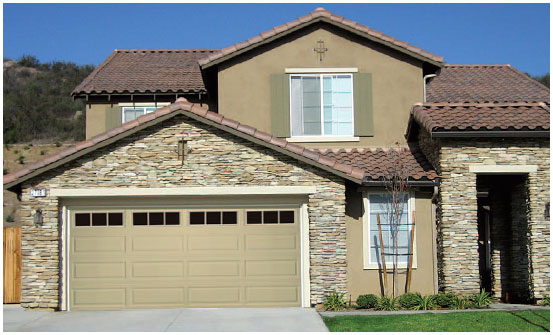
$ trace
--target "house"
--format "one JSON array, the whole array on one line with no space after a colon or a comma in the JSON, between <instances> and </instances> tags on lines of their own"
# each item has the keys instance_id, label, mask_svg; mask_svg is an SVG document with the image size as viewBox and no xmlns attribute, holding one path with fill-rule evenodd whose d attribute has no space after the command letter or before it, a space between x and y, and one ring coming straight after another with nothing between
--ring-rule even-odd
<instances>
[{"instance_id":1,"label":"house","mask_svg":"<svg viewBox=\"0 0 553 335\"><path fill-rule=\"evenodd\" d=\"M86 99L86 140L4 177L4 186L21 196L23 268L22 305L27 308L52 308L62 310L178 307L295 306L309 307L322 303L326 295L336 289L354 300L361 294L409 290L429 294L441 291L471 294L485 289L507 302L536 301L549 294L550 231L549 224L549 89L508 65L448 65L438 56L321 9L221 50L116 50L73 91L74 98ZM390 171L401 169L409 186L396 203L402 212L395 251L385 209L391 198L387 188ZM395 261L400 273L395 284L389 271Z\"/></svg>"}]
</instances>

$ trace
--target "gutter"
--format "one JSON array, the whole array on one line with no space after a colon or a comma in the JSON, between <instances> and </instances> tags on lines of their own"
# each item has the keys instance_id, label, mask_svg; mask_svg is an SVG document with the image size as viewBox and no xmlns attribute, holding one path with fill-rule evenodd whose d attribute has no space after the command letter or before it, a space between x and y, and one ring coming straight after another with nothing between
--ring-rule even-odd
<instances>
[{"instance_id":1,"label":"gutter","mask_svg":"<svg viewBox=\"0 0 553 335\"><path fill-rule=\"evenodd\" d=\"M436 74L428 74L423 77L423 102L427 103L426 102L426 88L427 80L430 78L436 77L438 75Z\"/></svg>"},{"instance_id":2,"label":"gutter","mask_svg":"<svg viewBox=\"0 0 553 335\"><path fill-rule=\"evenodd\" d=\"M477 137L490 138L513 137L550 138L550 131L440 131L434 132L434 130L431 134L431 138L472 138Z\"/></svg>"}]
</instances>

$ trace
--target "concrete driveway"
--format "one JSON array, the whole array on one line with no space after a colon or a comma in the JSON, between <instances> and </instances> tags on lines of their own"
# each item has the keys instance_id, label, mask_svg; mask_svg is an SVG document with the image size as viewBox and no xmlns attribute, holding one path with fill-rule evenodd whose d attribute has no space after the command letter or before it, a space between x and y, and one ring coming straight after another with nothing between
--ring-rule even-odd
<instances>
[{"instance_id":1,"label":"concrete driveway","mask_svg":"<svg viewBox=\"0 0 553 335\"><path fill-rule=\"evenodd\" d=\"M318 313L314 309L300 308L251 308L177 309L133 310L103 311L81 311L61 312L39 311L26 311L18 305L4 305L3 312L3 330L31 332L44 331L52 332L65 331L100 331L104 332L117 331L152 331L156 332L173 331L212 331L219 332L228 331L243 332L247 331L266 332L284 331L293 332L301 331L318 332L327 332L327 329Z\"/></svg>"}]
</instances>

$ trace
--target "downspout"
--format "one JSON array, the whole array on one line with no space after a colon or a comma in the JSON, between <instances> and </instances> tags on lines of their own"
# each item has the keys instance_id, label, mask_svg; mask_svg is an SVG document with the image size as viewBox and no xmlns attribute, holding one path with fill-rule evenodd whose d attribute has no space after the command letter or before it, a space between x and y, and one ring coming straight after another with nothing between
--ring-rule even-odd
<instances>
[{"instance_id":1,"label":"downspout","mask_svg":"<svg viewBox=\"0 0 553 335\"><path fill-rule=\"evenodd\" d=\"M423 102L426 102L426 84L428 79L431 78L435 77L438 75L436 74L428 74L423 77Z\"/></svg>"},{"instance_id":2,"label":"downspout","mask_svg":"<svg viewBox=\"0 0 553 335\"><path fill-rule=\"evenodd\" d=\"M433 261L433 278L434 294L438 294L438 272L437 241L437 203L438 199L439 187L434 185L434 189L431 202L432 202L431 218L432 226L432 239Z\"/></svg>"}]
</instances>

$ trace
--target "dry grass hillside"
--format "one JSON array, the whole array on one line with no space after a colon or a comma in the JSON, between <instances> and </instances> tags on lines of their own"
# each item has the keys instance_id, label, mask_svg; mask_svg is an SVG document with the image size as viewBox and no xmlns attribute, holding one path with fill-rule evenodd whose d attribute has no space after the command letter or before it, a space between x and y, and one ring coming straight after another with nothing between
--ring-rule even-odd
<instances>
[{"instance_id":1,"label":"dry grass hillside","mask_svg":"<svg viewBox=\"0 0 553 335\"><path fill-rule=\"evenodd\" d=\"M46 156L68 147L73 144L57 144L22 144L4 145L3 152L3 168L4 174L13 172L21 168L26 164L42 159ZM5 190L3 192L3 223L5 227L19 224L19 202L15 193Z\"/></svg>"}]
</instances>

